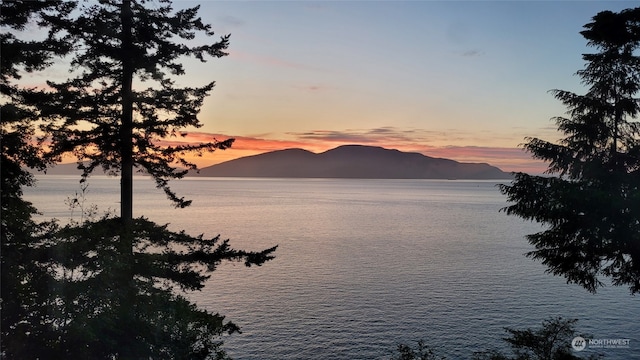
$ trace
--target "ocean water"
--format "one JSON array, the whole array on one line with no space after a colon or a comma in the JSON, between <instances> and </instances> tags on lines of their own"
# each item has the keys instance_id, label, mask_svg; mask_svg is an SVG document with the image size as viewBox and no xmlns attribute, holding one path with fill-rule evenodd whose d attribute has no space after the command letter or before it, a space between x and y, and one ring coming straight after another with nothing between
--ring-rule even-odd
<instances>
[{"instance_id":1,"label":"ocean water","mask_svg":"<svg viewBox=\"0 0 640 360\"><path fill-rule=\"evenodd\" d=\"M640 359L640 298L619 287L605 287L595 295L544 272L544 266L522 255L532 249L523 236L541 230L540 225L507 216L499 210L507 204L493 181L197 178L178 181L172 187L181 195L194 200L190 208L175 210L148 178L135 179L134 214L192 234L221 235L235 247L254 251L277 245L276 259L260 267L245 268L241 263L227 263L218 268L202 291L187 294L202 307L222 314L242 328L243 333L225 337L225 348L235 359L389 359L398 343L414 344L420 339L449 359L470 359L473 352L494 348L505 349L504 327L520 328L535 327L550 317L579 318L578 329L592 339L630 339L628 348L587 348L582 354L603 353L607 359ZM38 186L24 193L43 213L42 218L78 219L78 211L71 213L64 200L80 189L76 177L40 176ZM97 203L99 211L118 210L118 179L97 177L91 179L84 198L86 206Z\"/></svg>"}]
</instances>

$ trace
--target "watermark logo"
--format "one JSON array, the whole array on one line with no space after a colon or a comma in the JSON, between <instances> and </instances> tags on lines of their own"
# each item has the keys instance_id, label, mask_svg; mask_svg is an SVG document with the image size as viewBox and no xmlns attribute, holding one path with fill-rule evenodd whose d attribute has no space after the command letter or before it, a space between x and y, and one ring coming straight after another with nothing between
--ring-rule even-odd
<instances>
[{"instance_id":1,"label":"watermark logo","mask_svg":"<svg viewBox=\"0 0 640 360\"><path fill-rule=\"evenodd\" d=\"M571 342L571 347L576 351L584 351L587 347L592 348L606 349L629 348L630 346L630 339L621 338L613 339L586 339L579 336L574 338Z\"/></svg>"},{"instance_id":2,"label":"watermark logo","mask_svg":"<svg viewBox=\"0 0 640 360\"><path fill-rule=\"evenodd\" d=\"M630 339L588 339L588 346L591 348L630 348Z\"/></svg>"},{"instance_id":3,"label":"watermark logo","mask_svg":"<svg viewBox=\"0 0 640 360\"><path fill-rule=\"evenodd\" d=\"M586 340L582 337L578 336L573 339L571 343L572 348L576 351L581 351L585 349L587 345L587 344Z\"/></svg>"}]
</instances>

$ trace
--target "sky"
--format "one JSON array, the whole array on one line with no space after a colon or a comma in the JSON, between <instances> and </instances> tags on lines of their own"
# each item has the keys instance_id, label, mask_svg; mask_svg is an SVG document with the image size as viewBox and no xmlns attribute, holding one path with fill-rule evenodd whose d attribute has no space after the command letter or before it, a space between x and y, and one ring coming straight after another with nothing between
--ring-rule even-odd
<instances>
[{"instance_id":1,"label":"sky","mask_svg":"<svg viewBox=\"0 0 640 360\"><path fill-rule=\"evenodd\" d=\"M204 63L188 62L185 80L194 83L216 80L216 87L204 104L200 118L204 125L194 136L206 139L212 133L217 139L236 138L232 149L206 156L199 161L202 167L237 157L292 147L319 152L344 144L363 144L414 152L466 162L487 162L506 171L542 172L547 165L535 160L519 146L530 136L556 142L563 135L556 132L552 117L565 115L566 108L548 92L553 89L586 92L575 72L584 67L583 53L593 52L579 32L601 10L617 11L637 6L636 2L598 1L214 1L177 1L176 8L201 4L200 15L219 35L231 34L229 56Z\"/></svg>"},{"instance_id":2,"label":"sky","mask_svg":"<svg viewBox=\"0 0 640 360\"><path fill-rule=\"evenodd\" d=\"M362 144L413 152L465 162L485 162L507 171L543 172L547 165L533 159L520 146L528 136L556 142L561 136L551 118L565 115L566 108L548 92L554 88L582 93L586 92L575 72L584 67L583 53L594 52L579 33L595 14L604 10L618 11L637 6L638 2L624 1L204 1L174 0L175 9L199 5L203 22L211 24L216 36L203 41L216 41L218 35L231 34L228 56L203 63L190 59L183 60L187 73L178 80L179 85L198 86L215 80L216 86L204 103L200 117L203 127L190 132L186 140L237 139L231 149L204 155L195 161L202 167L239 157L288 148L301 148L315 152L322 152L343 144Z\"/></svg>"}]
</instances>

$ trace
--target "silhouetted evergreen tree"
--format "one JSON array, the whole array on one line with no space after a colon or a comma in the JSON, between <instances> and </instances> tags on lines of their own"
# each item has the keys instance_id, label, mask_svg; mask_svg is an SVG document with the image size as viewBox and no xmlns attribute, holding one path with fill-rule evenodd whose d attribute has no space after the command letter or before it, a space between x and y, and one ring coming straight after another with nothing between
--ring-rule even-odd
<instances>
[{"instance_id":1,"label":"silhouetted evergreen tree","mask_svg":"<svg viewBox=\"0 0 640 360\"><path fill-rule=\"evenodd\" d=\"M509 336L502 339L511 346L512 354L509 355L497 350L474 351L472 358L476 360L578 360L582 359L595 360L603 357L599 354L580 353L572 350L572 340L577 336L587 337L586 335L578 334L575 328L576 319L566 319L557 317L544 320L541 328L528 328L524 330L505 328ZM399 344L396 351L389 360L442 360L447 359L419 340L415 348L405 344Z\"/></svg>"},{"instance_id":2,"label":"silhouetted evergreen tree","mask_svg":"<svg viewBox=\"0 0 640 360\"><path fill-rule=\"evenodd\" d=\"M543 320L541 328L535 329L530 328L523 330L519 330L511 328L504 328L510 336L503 339L512 347L513 356L506 355L499 351L495 350L483 351L474 353L474 360L572 360L587 359L594 360L602 357L598 354L582 354L573 350L571 345L573 339L577 336L587 336L585 335L579 335L575 329L576 319L565 319L559 317Z\"/></svg>"},{"instance_id":3,"label":"silhouetted evergreen tree","mask_svg":"<svg viewBox=\"0 0 640 360\"><path fill-rule=\"evenodd\" d=\"M40 240L48 252L54 254L49 262L41 261L40 265L55 271L57 288L49 290L57 305L57 330L61 335L51 352L58 358L109 359L221 359L227 357L221 347L221 334L239 331L235 324L223 321L224 317L198 308L184 297L180 292L202 289L206 280L222 261L242 261L246 266L259 265L270 259L274 248L259 252L238 251L231 248L225 239L188 236L185 232L173 232L143 218L133 219L127 234L123 234L120 218L105 218L56 228ZM121 239L125 236L131 237L133 243L132 260L122 256L124 252L131 251Z\"/></svg>"},{"instance_id":4,"label":"silhouetted evergreen tree","mask_svg":"<svg viewBox=\"0 0 640 360\"><path fill-rule=\"evenodd\" d=\"M396 351L389 360L445 360L446 358L438 356L433 349L424 343L425 342L421 340L417 342L417 346L414 348L409 345L405 344L398 344Z\"/></svg>"},{"instance_id":5,"label":"silhouetted evergreen tree","mask_svg":"<svg viewBox=\"0 0 640 360\"><path fill-rule=\"evenodd\" d=\"M21 265L7 260L7 266L24 266L26 278L6 284L11 294L15 288L27 295L11 303L24 311L12 315L6 327L19 337L3 338L3 358L71 358L112 359L169 358L200 359L226 358L220 339L220 334L239 330L234 324L224 322L222 316L199 309L179 293L185 290L199 290L221 261L242 261L248 266L259 265L272 258L276 247L257 252L235 250L218 237L189 236L184 232L172 232L143 218L132 219L132 179L134 166L150 175L178 207L187 206L190 202L176 196L168 187L168 180L185 176L186 170L177 170L176 163L192 170L196 166L185 159L186 153L228 148L233 140L168 147L161 142L168 137L183 135L183 128L201 126L197 116L203 99L213 87L213 82L199 88L176 87L173 77L185 73L179 58L192 55L204 62L206 56L221 57L228 44L228 35L212 45L195 45L196 32L210 37L214 33L197 16L198 7L174 12L169 1L106 1L83 3L71 13L72 3L51 2L60 6L70 6L65 11L37 12L41 20L50 30L47 46L71 51L71 79L60 83L48 82L49 89L27 90L11 85L10 106L3 107L3 336L5 332L5 233L22 242L16 251L28 250L29 255L19 258ZM96 167L121 175L121 217L92 219L63 226L53 223L35 224L30 217L34 210L24 202L5 224L5 142L11 125L18 142L9 145L16 157L11 164L44 167L69 152L86 163L78 164L83 170L82 183ZM54 48L40 54L33 47L25 47L5 74L3 41L3 79L18 78L21 64L28 70L42 68ZM30 1L3 3L3 22L16 33L24 28L8 14L36 12L51 5ZM49 152L44 161L31 141L34 127L24 125L27 117L41 122ZM24 176L11 196L21 201L20 185L28 184L32 177L18 166L15 171ZM10 31L2 37L12 46L23 46ZM14 111L16 122L5 126L5 108ZM40 328L24 326L31 316ZM9 339L13 345L25 340L19 349L5 346ZM32 303L44 310L29 313ZM30 60L39 56L43 59L38 63Z\"/></svg>"},{"instance_id":6,"label":"silhouetted evergreen tree","mask_svg":"<svg viewBox=\"0 0 640 360\"><path fill-rule=\"evenodd\" d=\"M197 15L198 7L174 11L169 0L103 0L96 3L82 4L79 17L51 19L55 26L64 30L67 35L64 40L74 45L71 63L71 78L63 82L46 82L54 91L42 91L41 96L28 99L39 106L40 115L47 120L46 132L51 137L52 149L49 155L57 160L63 154L70 153L89 163L80 165L86 178L96 167L121 175L121 216L126 222L132 218L132 176L134 167L152 176L158 187L163 189L176 206L186 207L190 202L178 197L168 187L168 180L184 177L188 169L196 169L196 165L188 161L184 156L190 152L212 151L230 147L234 139L204 143L167 146L161 141L185 135L184 129L202 127L197 116L204 99L214 87L214 81L200 87L178 87L175 78L185 73L180 60L186 56L192 56L204 62L207 57L224 57L228 46L229 35L212 44L200 45L198 36L213 36L214 32ZM178 169L174 164L178 164L187 169Z\"/></svg>"},{"instance_id":7,"label":"silhouetted evergreen tree","mask_svg":"<svg viewBox=\"0 0 640 360\"><path fill-rule=\"evenodd\" d=\"M557 144L529 137L525 147L534 157L549 162L547 172L549 176L534 176L518 172L512 184L501 186L501 190L513 204L504 209L509 214L536 221L548 226L546 230L526 237L536 249L526 255L540 261L547 266L550 273L564 276L568 282L577 283L593 293L603 284L601 277L609 277L614 285L628 286L632 293L640 293L640 125L637 121L640 105L637 95L640 88L640 7L619 12L605 11L597 14L581 33L588 40L588 45L597 49L598 53L582 55L587 66L576 73L590 89L583 95L561 90L553 91L554 95L568 107L568 117L555 117L558 129L566 135Z\"/></svg>"},{"instance_id":8,"label":"silhouetted evergreen tree","mask_svg":"<svg viewBox=\"0 0 640 360\"><path fill-rule=\"evenodd\" d=\"M34 179L28 168L43 170L48 164L34 140L37 115L37 110L24 104L23 96L28 90L19 88L16 84L23 72L37 71L46 67L55 55L64 55L70 48L63 42L58 40L54 31L40 39L21 39L12 32L32 26L47 27L46 16L64 16L74 8L75 2L66 1L28 2L14 1L3 1L0 8L0 25L2 29L0 36L0 92L2 96L0 119L1 124L0 143L2 150L0 157L1 250L0 255L1 263L0 318L1 334L0 357L26 359L47 357L52 343L60 336L51 320L55 305L49 296L49 288L56 282L50 273L36 264L38 260L47 258L48 253L39 246L38 237L47 232L52 224L38 224L32 218L37 209L22 198L23 187L34 185Z\"/></svg>"},{"instance_id":9,"label":"silhouetted evergreen tree","mask_svg":"<svg viewBox=\"0 0 640 360\"><path fill-rule=\"evenodd\" d=\"M53 56L66 54L70 49L67 43L56 38L54 32L44 39L34 39L26 40L16 37L13 32L22 30L31 25L47 26L47 22L43 18L47 16L62 16L70 12L75 6L75 2L55 1L39 2L5 1L0 4L0 24L3 30L0 34L0 43L2 55L0 59L0 92L2 100L0 123L2 127L0 132L2 150L1 157L2 165L1 169L2 183L1 189L3 213L24 208L20 207L14 208L10 207L21 201L22 187L33 185L33 177L26 168L43 170L52 162L43 158L41 148L33 141L38 117L37 109L25 103L24 97L31 90L18 87L15 82L21 78L21 73L41 70L49 65Z\"/></svg>"}]
</instances>

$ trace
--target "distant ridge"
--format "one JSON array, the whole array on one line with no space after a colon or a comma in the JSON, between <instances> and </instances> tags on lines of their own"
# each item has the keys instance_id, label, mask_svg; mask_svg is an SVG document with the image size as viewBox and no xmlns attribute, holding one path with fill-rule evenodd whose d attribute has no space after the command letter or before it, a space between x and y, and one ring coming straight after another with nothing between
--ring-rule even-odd
<instances>
[{"instance_id":1,"label":"distant ridge","mask_svg":"<svg viewBox=\"0 0 640 360\"><path fill-rule=\"evenodd\" d=\"M412 153L378 147L358 145L345 145L318 154L302 149L287 149L249 156L206 167L195 173L190 172L188 176L214 177L264 177L287 178L349 178L378 179L502 179L513 178L510 174L486 163L461 163L454 160L430 157L417 153Z\"/></svg>"},{"instance_id":2,"label":"distant ridge","mask_svg":"<svg viewBox=\"0 0 640 360\"><path fill-rule=\"evenodd\" d=\"M83 171L78 168L78 165L75 161L74 163L64 163L56 164L46 169L41 171L25 168L25 170L33 173L39 175L54 175L77 176L82 176ZM99 165L92 173L91 175L98 175L119 176L119 170L112 173L108 173L103 170ZM146 175L146 172L137 170L139 169L134 167L134 176Z\"/></svg>"},{"instance_id":3,"label":"distant ridge","mask_svg":"<svg viewBox=\"0 0 640 360\"><path fill-rule=\"evenodd\" d=\"M65 163L63 164L57 164L42 171L38 171L26 168L24 169L36 174L43 175L43 174L50 175L78 175L82 174L82 171L78 169L77 163Z\"/></svg>"}]
</instances>

